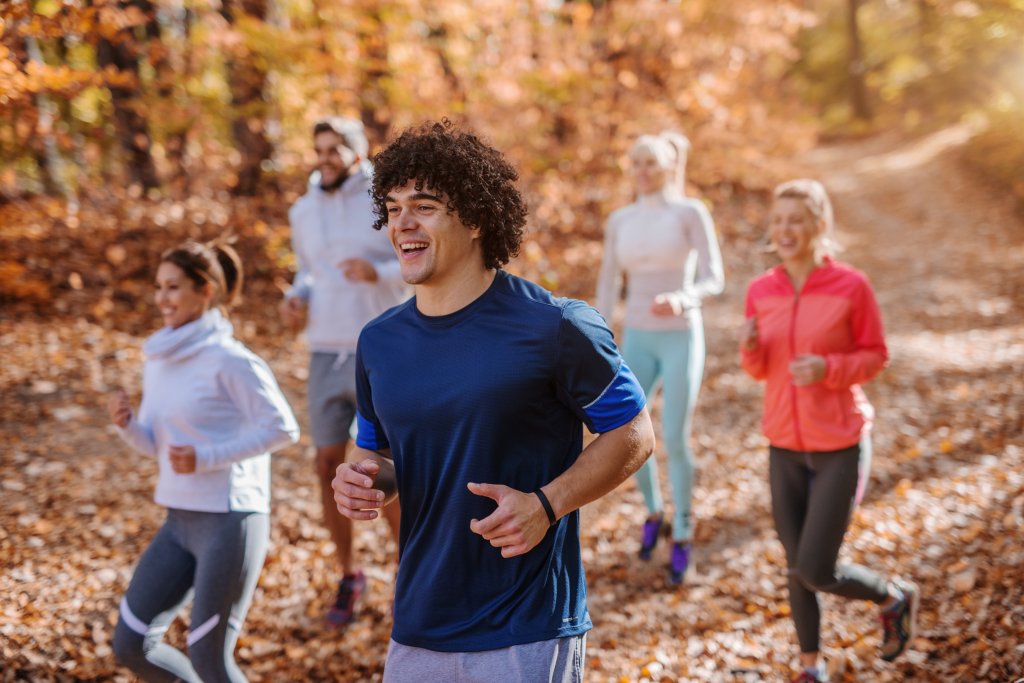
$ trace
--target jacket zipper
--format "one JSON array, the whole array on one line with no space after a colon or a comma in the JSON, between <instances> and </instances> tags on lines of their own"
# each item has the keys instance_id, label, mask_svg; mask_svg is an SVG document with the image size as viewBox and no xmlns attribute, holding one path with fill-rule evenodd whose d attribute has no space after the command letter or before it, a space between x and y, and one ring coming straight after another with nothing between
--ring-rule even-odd
<instances>
[{"instance_id":1,"label":"jacket zipper","mask_svg":"<svg viewBox=\"0 0 1024 683\"><path fill-rule=\"evenodd\" d=\"M793 423L794 433L799 451L805 451L799 421L797 387L791 382L790 388L793 419ZM791 362L795 358L796 354L796 321L799 307L800 293L794 286L794 298L790 329ZM806 278L801 289L807 284Z\"/></svg>"}]
</instances>

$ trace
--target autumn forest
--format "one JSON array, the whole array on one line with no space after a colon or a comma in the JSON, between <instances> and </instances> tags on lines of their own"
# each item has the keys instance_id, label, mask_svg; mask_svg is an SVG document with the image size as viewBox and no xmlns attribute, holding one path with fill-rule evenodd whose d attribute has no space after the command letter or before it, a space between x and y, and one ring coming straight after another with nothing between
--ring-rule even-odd
<instances>
[{"instance_id":1,"label":"autumn forest","mask_svg":"<svg viewBox=\"0 0 1024 683\"><path fill-rule=\"evenodd\" d=\"M759 430L763 387L741 371L736 347L748 282L777 262L766 246L766 217L773 186L792 177L816 177L832 194L843 259L865 271L877 293L890 352L888 367L864 388L878 412L870 485L847 533L842 557L915 578L923 593L918 632L905 656L890 664L876 658L880 630L872 605L824 597L823 652L832 681L1015 681L1024 675L1024 130L1024 6L1023 0L479 0L469 3L416 0L0 0L0 516L0 681L131 681L110 646L119 603L139 555L161 524L163 510L152 501L157 465L126 449L109 423L104 398L118 387L139 400L143 341L161 325L151 295L159 253L182 240L232 235L247 270L242 303L232 314L236 336L268 362L300 421L301 441L274 454L270 550L236 655L250 681L380 681L389 635L396 546L382 521L359 525L354 545L364 560L369 585L358 622L338 633L320 622L334 577L333 546L321 523L306 416L307 341L285 329L276 309L296 270L287 212L305 190L315 160L310 126L321 116L339 114L362 120L374 153L411 125L446 118L481 135L514 163L529 210L526 240L508 269L556 293L593 302L607 216L633 199L626 154L639 134L679 130L692 142L685 193L704 202L714 220L725 269L725 292L703 304L708 357L695 417L694 566L681 587L665 583L661 547L650 564L636 558L644 502L633 480L581 511L581 538L593 622L586 649L586 681L777 681L793 675L797 649L786 593L786 559L771 521L766 437ZM166 638L184 647L187 628L179 619ZM650 405L658 425L660 398Z\"/></svg>"}]
</instances>

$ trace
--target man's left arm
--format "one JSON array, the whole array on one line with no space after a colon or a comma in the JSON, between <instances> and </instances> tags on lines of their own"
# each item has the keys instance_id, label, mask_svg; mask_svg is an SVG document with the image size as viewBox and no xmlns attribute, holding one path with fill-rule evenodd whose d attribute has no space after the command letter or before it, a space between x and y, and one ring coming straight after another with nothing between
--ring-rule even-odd
<instances>
[{"instance_id":1,"label":"man's left arm","mask_svg":"<svg viewBox=\"0 0 1024 683\"><path fill-rule=\"evenodd\" d=\"M601 434L586 447L572 466L539 490L551 507L554 521L607 494L639 469L654 450L655 438L649 414L645 406L633 419L617 428ZM503 557L508 558L528 553L543 539L552 523L540 496L535 492L523 492L504 485L471 483L467 486L472 493L494 499L498 508L484 520L471 520L470 529L501 549Z\"/></svg>"},{"instance_id":2,"label":"man's left arm","mask_svg":"<svg viewBox=\"0 0 1024 683\"><path fill-rule=\"evenodd\" d=\"M553 368L559 398L598 437L586 447L572 465L537 491L521 491L495 484L468 484L473 493L493 498L499 507L484 520L472 520L471 529L501 549L504 557L520 555L535 547L555 521L610 491L636 471L654 449L654 436L644 394L635 376L622 360L606 323L597 310L579 301L571 301L564 305L555 347L557 352Z\"/></svg>"}]
</instances>

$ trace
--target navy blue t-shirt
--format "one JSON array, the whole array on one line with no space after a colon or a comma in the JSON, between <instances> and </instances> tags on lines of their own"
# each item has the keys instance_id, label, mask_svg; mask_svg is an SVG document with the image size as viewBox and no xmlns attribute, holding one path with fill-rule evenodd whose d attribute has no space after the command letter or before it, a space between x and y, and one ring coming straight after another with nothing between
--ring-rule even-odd
<instances>
[{"instance_id":1,"label":"navy blue t-shirt","mask_svg":"<svg viewBox=\"0 0 1024 683\"><path fill-rule=\"evenodd\" d=\"M497 504L466 489L469 482L499 484L530 493L569 469L582 451L582 425L599 434L629 423L644 407L645 397L633 373L626 367L600 314L582 301L555 298L543 288L499 270L489 290L463 309L444 316L424 316L413 299L386 312L366 326L360 336L357 355L358 446L372 450L392 449L401 506L400 553L392 638L403 645L450 652L478 651L583 634L592 627L586 604L586 585L580 556L578 511L561 518L534 550L508 560L484 538L470 531L470 520L486 518Z\"/></svg>"}]
</instances>

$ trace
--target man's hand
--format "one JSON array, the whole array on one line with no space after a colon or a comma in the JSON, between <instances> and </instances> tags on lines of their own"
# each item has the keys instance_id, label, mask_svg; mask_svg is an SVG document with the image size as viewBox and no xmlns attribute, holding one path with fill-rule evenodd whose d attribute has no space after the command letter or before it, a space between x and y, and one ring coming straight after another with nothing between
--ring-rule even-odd
<instances>
[{"instance_id":1,"label":"man's hand","mask_svg":"<svg viewBox=\"0 0 1024 683\"><path fill-rule=\"evenodd\" d=\"M738 335L738 339L741 349L750 352L756 350L758 346L758 341L757 318L754 316L745 321L740 328Z\"/></svg>"},{"instance_id":2,"label":"man's hand","mask_svg":"<svg viewBox=\"0 0 1024 683\"><path fill-rule=\"evenodd\" d=\"M112 394L108 397L107 408L109 417L114 424L123 429L127 427L132 417L132 411L128 396L124 390L119 388Z\"/></svg>"},{"instance_id":3,"label":"man's hand","mask_svg":"<svg viewBox=\"0 0 1024 683\"><path fill-rule=\"evenodd\" d=\"M193 446L180 446L170 445L169 452L170 463L173 471L179 474L188 474L196 472L196 453Z\"/></svg>"},{"instance_id":4,"label":"man's hand","mask_svg":"<svg viewBox=\"0 0 1024 683\"><path fill-rule=\"evenodd\" d=\"M351 258L340 261L337 266L342 270L343 275L349 280L355 282L365 282L370 283L378 281L378 274L373 264L364 259L356 258Z\"/></svg>"},{"instance_id":5,"label":"man's hand","mask_svg":"<svg viewBox=\"0 0 1024 683\"><path fill-rule=\"evenodd\" d=\"M490 542L492 546L500 549L504 559L524 554L534 548L545 536L549 528L548 517L537 495L516 490L504 485L469 483L468 488L473 494L493 499L498 505L497 509L483 520L471 520L469 529Z\"/></svg>"},{"instance_id":6,"label":"man's hand","mask_svg":"<svg viewBox=\"0 0 1024 683\"><path fill-rule=\"evenodd\" d=\"M827 362L823 356L809 354L798 356L789 364L789 368L792 378L793 384L797 386L804 386L816 383L822 380L825 376L827 369Z\"/></svg>"},{"instance_id":7,"label":"man's hand","mask_svg":"<svg viewBox=\"0 0 1024 683\"><path fill-rule=\"evenodd\" d=\"M279 310L282 320L286 326L294 332L301 330L305 325L306 321L307 309L306 303L296 297L286 297L281 302L279 306Z\"/></svg>"},{"instance_id":8,"label":"man's hand","mask_svg":"<svg viewBox=\"0 0 1024 683\"><path fill-rule=\"evenodd\" d=\"M373 488L376 478L380 471L380 464L371 458L354 463L343 463L338 466L332 485L335 500L339 513L353 520L370 520L379 517L377 509L385 506L385 491Z\"/></svg>"}]
</instances>

